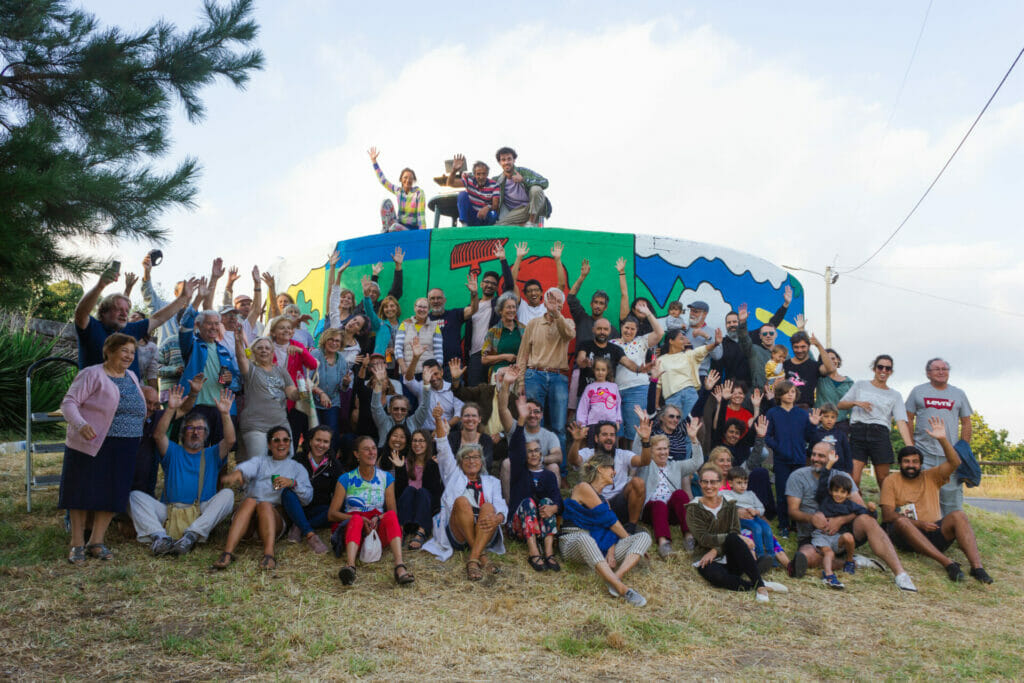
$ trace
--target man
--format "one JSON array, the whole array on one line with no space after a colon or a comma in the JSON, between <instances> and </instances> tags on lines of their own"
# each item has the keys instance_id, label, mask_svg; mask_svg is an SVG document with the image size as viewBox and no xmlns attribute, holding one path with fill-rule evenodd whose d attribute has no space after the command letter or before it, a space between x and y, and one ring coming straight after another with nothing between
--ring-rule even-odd
<instances>
[{"instance_id":1,"label":"man","mask_svg":"<svg viewBox=\"0 0 1024 683\"><path fill-rule=\"evenodd\" d=\"M401 394L393 396L388 405L386 412L381 402L381 389L389 380L386 368L383 363L375 363L372 367L375 382L370 400L370 413L378 430L378 448L384 448L387 435L394 426L403 424L412 432L423 427L426 419L430 418L431 402L429 396L431 386L430 382L423 383L419 404L414 414L410 416L410 400Z\"/></svg>"},{"instance_id":2,"label":"man","mask_svg":"<svg viewBox=\"0 0 1024 683\"><path fill-rule=\"evenodd\" d=\"M745 352L739 340L739 316L737 311L730 311L725 318L726 335L721 346L721 357L718 361L712 362L712 367L720 372L723 380L730 379L736 381L741 381L752 387L763 387L765 382L751 383L750 365ZM774 314L766 325L774 331L784 319L793 290L787 285L784 291L784 303ZM756 345L760 343L760 337L757 330L749 333L751 344Z\"/></svg>"},{"instance_id":3,"label":"man","mask_svg":"<svg viewBox=\"0 0 1024 683\"><path fill-rule=\"evenodd\" d=\"M429 319L430 305L426 298L417 298L414 304L414 315L404 321L399 325L395 338L395 354L400 375L404 376L411 364L414 374L421 373L423 361L430 359L440 361L443 357L443 338L437 322ZM418 342L423 352L417 355L417 360L412 360L414 356L413 341Z\"/></svg>"},{"instance_id":4,"label":"man","mask_svg":"<svg viewBox=\"0 0 1024 683\"><path fill-rule=\"evenodd\" d=\"M75 328L78 339L78 365L79 369L103 363L103 344L112 333L120 332L138 339L152 334L179 310L186 306L199 282L194 278L185 283L176 299L147 318L133 323L128 322L131 306L130 299L119 292L100 299L103 290L117 279L118 274L108 270L101 274L96 284L86 292L76 306L74 317ZM141 376L137 356L129 367L137 376ZM90 313L98 304L97 317L93 317Z\"/></svg>"},{"instance_id":5,"label":"man","mask_svg":"<svg viewBox=\"0 0 1024 683\"><path fill-rule=\"evenodd\" d=\"M765 365L771 358L771 349L775 344L776 334L776 325L769 323L748 332L747 320L748 316L747 303L742 303L737 310L738 326L736 339L748 361L750 375L751 387L764 387L767 382L765 371ZM776 313L771 320L774 321L781 313L783 317L792 299L792 288L787 285L783 292L783 305Z\"/></svg>"},{"instance_id":6,"label":"man","mask_svg":"<svg viewBox=\"0 0 1024 683\"><path fill-rule=\"evenodd\" d=\"M940 358L933 358L926 363L926 375L929 381L914 388L908 396L905 405L910 429L913 433L914 444L921 455L923 469L927 470L941 465L945 460L943 450L938 442L930 436L927 430L928 421L935 416L943 420L948 440L956 444L959 426L959 439L969 443L972 435L971 415L973 411L964 391L948 383L950 367L948 362ZM939 491L942 516L963 508L963 489L955 474Z\"/></svg>"},{"instance_id":7,"label":"man","mask_svg":"<svg viewBox=\"0 0 1024 683\"><path fill-rule=\"evenodd\" d=\"M559 438L560 447L565 454L565 430L568 406L568 343L575 338L575 324L560 313L566 296L556 288L550 288L544 296L545 314L527 324L518 353L516 365L521 369L525 368L525 378L521 380L520 393L525 389L526 396L538 402L547 412L546 424Z\"/></svg>"},{"instance_id":8,"label":"man","mask_svg":"<svg viewBox=\"0 0 1024 683\"><path fill-rule=\"evenodd\" d=\"M448 421L450 426L454 429L458 422L464 403L454 395L451 383L444 380L442 370L437 361L431 359L423 362L422 381L416 380L411 372L407 372L404 378L405 385L414 396L425 396L421 401L429 404L427 413L420 423L420 428L433 430L435 426L433 411L436 406L441 405L444 419ZM430 389L429 394L423 390L427 385Z\"/></svg>"},{"instance_id":9,"label":"man","mask_svg":"<svg viewBox=\"0 0 1024 683\"><path fill-rule=\"evenodd\" d=\"M563 461L563 452L557 436L551 431L541 427L541 421L543 414L543 407L535 400L527 399L527 409L524 427L524 436L527 443L536 441L541 449L541 462L544 468L550 470L560 477L560 468ZM509 459L505 457L500 466L500 477L504 493L507 500L510 487L511 468ZM498 409L503 420L503 427L510 440L514 420L511 409L507 411ZM510 393L508 389L510 384L507 380L515 376L515 371L507 368L502 368L509 373L503 376L500 384L499 399L501 395Z\"/></svg>"},{"instance_id":10,"label":"man","mask_svg":"<svg viewBox=\"0 0 1024 683\"><path fill-rule=\"evenodd\" d=\"M501 147L495 155L503 172L492 179L499 185L498 219L497 225L525 225L529 227L538 227L540 217L550 217L551 207L543 191L549 186L547 179L529 169L514 165L518 155L511 147Z\"/></svg>"},{"instance_id":11,"label":"man","mask_svg":"<svg viewBox=\"0 0 1024 683\"><path fill-rule=\"evenodd\" d=\"M598 427L594 448L582 448L588 428L576 422L571 426L572 442L568 454L568 463L578 468L596 453L601 453L612 457L615 463L613 483L607 486L601 493L618 519L629 534L634 534L644 506L646 494L646 485L640 477L630 477L630 469L649 465L649 448L647 462L631 451L616 448L617 424L610 422L601 422ZM642 446L648 446L650 442L643 442Z\"/></svg>"},{"instance_id":12,"label":"man","mask_svg":"<svg viewBox=\"0 0 1024 683\"><path fill-rule=\"evenodd\" d=\"M853 534L858 546L867 540L872 551L888 565L895 575L895 583L902 590L916 592L916 587L900 562L892 542L873 516L866 514L827 519L819 512L816 498L819 477L825 476L830 478L837 473L846 477L845 473L831 470L831 465L839 460L831 443L822 440L813 446L810 458L811 465L791 472L786 485L785 494L790 519L796 522L798 534L797 552L790 566L790 574L797 578L802 577L808 568L819 567L822 557L811 544L812 529L820 529L829 534L838 533L838 529L845 524L852 522ZM881 568L876 561L859 555L854 557L858 567ZM866 507L854 483L849 499Z\"/></svg>"},{"instance_id":13,"label":"man","mask_svg":"<svg viewBox=\"0 0 1024 683\"><path fill-rule=\"evenodd\" d=\"M787 379L796 386L798 393L796 405L806 410L811 410L814 404L814 394L820 377L831 373L835 371L831 358L822 345L812 333L809 337L805 331L801 330L791 336L790 342L793 353L783 364ZM808 352L812 344L818 349L820 363Z\"/></svg>"},{"instance_id":14,"label":"man","mask_svg":"<svg viewBox=\"0 0 1024 683\"><path fill-rule=\"evenodd\" d=\"M442 357L433 359L439 363L445 359L462 358L462 331L464 322L470 319L477 311L479 306L477 273L470 272L467 281L466 286L470 293L470 303L467 307L446 308L446 296L442 288L433 288L428 291L429 319L435 322L442 338Z\"/></svg>"},{"instance_id":15,"label":"man","mask_svg":"<svg viewBox=\"0 0 1024 683\"><path fill-rule=\"evenodd\" d=\"M497 306L499 282L503 281L502 292L514 292L514 279L506 259L504 245L500 244L495 247L495 257L500 261L501 275L494 271L487 271L482 274L480 284L480 301L476 312L471 316L466 325L466 338L469 339L468 372L467 385L473 387L486 382L487 370L482 363L481 353L488 330L498 323L499 317Z\"/></svg>"},{"instance_id":16,"label":"man","mask_svg":"<svg viewBox=\"0 0 1024 683\"><path fill-rule=\"evenodd\" d=\"M965 577L959 564L945 554L945 550L954 542L959 545L971 566L970 575L986 585L994 582L983 567L974 532L966 515L961 509L942 514L940 506L940 487L946 484L961 462L947 435L946 426L942 417L929 417L927 434L943 449L945 459L942 464L922 471L922 456L916 446L905 446L898 454L899 474L886 478L882 485L880 500L884 522L890 525L889 532L894 542L901 547L929 557L944 567L950 581L961 582Z\"/></svg>"},{"instance_id":17,"label":"man","mask_svg":"<svg viewBox=\"0 0 1024 683\"><path fill-rule=\"evenodd\" d=\"M234 401L232 393L226 389L221 391L217 401L218 417L223 437L219 442L204 448L209 426L205 416L195 412L189 413L184 420L180 445L169 440L166 434L173 416L184 404L183 390L176 386L169 395L167 408L154 429L153 436L165 475L163 500L159 502L146 492L135 490L130 493L130 510L139 542L151 542L151 552L157 556L168 554L183 555L191 551L196 542L205 542L213 528L231 514L234 503L234 492L229 488L217 490L219 474L235 442L235 433L230 414ZM198 495L200 513L177 541L170 537L164 528L170 505L188 506L196 501Z\"/></svg>"},{"instance_id":18,"label":"man","mask_svg":"<svg viewBox=\"0 0 1024 683\"><path fill-rule=\"evenodd\" d=\"M179 345L184 368L178 384L191 395L190 379L201 372L206 380L195 398L194 412L204 416L211 427L208 436L209 443L216 443L222 439L218 420L215 424L221 388L227 388L236 391L241 387L241 376L236 362L227 346L218 340L221 329L220 315L216 311L205 310L194 316L183 316L179 333ZM235 415L235 407L233 403L229 412Z\"/></svg>"},{"instance_id":19,"label":"man","mask_svg":"<svg viewBox=\"0 0 1024 683\"><path fill-rule=\"evenodd\" d=\"M240 277L237 267L232 266L228 272L228 277L225 289L223 293L223 307L232 306L237 313L238 326L244 335L244 339L247 347L259 334L258 322L262 304L261 273L258 266L254 266L252 271L253 285L253 297L243 294L233 296L233 285ZM225 335L225 342L229 349L234 350L234 340L233 335ZM222 307L221 312L223 320L225 315Z\"/></svg>"},{"instance_id":20,"label":"man","mask_svg":"<svg viewBox=\"0 0 1024 683\"><path fill-rule=\"evenodd\" d=\"M577 336L576 353L576 365L579 370L579 375L577 396L581 395L586 386L594 381L593 365L596 360L603 359L609 363L608 381L614 381L617 366L621 364L632 372L641 372L640 366L626 356L623 347L610 342L612 331L612 326L606 318L599 318L593 324L593 337L591 341L581 343Z\"/></svg>"},{"instance_id":21,"label":"man","mask_svg":"<svg viewBox=\"0 0 1024 683\"><path fill-rule=\"evenodd\" d=\"M697 349L702 346L712 345L710 352L701 360L699 367L699 374L701 382L706 377L713 361L719 361L722 357L722 345L715 341L715 330L706 324L706 320L709 310L709 306L706 302L697 300L689 304L689 316L688 327L685 333L693 348Z\"/></svg>"},{"instance_id":22,"label":"man","mask_svg":"<svg viewBox=\"0 0 1024 683\"><path fill-rule=\"evenodd\" d=\"M457 203L459 218L463 225L472 227L495 225L500 199L500 191L497 182L488 177L489 167L482 161L474 162L472 169L472 175L465 173L466 160L463 154L455 154L451 171L446 179L447 186L465 188L457 196Z\"/></svg>"}]
</instances>

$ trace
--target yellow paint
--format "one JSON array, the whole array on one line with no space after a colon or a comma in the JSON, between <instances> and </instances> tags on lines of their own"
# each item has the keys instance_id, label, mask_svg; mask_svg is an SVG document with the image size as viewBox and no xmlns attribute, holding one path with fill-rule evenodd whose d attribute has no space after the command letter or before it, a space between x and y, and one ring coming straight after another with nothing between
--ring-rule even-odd
<instances>
[{"instance_id":1,"label":"yellow paint","mask_svg":"<svg viewBox=\"0 0 1024 683\"><path fill-rule=\"evenodd\" d=\"M755 311L755 316L758 321L763 324L767 324L775 313L758 307ZM798 328L793 324L787 321L783 320L780 324L777 329L784 334L788 336L791 336L797 332Z\"/></svg>"},{"instance_id":2,"label":"yellow paint","mask_svg":"<svg viewBox=\"0 0 1024 683\"><path fill-rule=\"evenodd\" d=\"M326 274L326 267L320 267L309 272L303 280L298 283L288 287L287 292L294 300L298 301L299 291L303 292L305 299L311 303L313 310L327 311L327 303L324 299L324 286Z\"/></svg>"}]
</instances>

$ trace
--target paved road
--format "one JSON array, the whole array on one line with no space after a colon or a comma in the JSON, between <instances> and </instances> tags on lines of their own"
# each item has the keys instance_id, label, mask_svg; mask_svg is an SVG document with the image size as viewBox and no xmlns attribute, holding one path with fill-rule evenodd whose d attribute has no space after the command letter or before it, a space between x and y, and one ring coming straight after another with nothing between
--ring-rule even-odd
<instances>
[{"instance_id":1,"label":"paved road","mask_svg":"<svg viewBox=\"0 0 1024 683\"><path fill-rule=\"evenodd\" d=\"M1024 518L1024 501L1018 500L995 499L964 497L965 502L973 506L989 511L1003 513L1008 512Z\"/></svg>"}]
</instances>

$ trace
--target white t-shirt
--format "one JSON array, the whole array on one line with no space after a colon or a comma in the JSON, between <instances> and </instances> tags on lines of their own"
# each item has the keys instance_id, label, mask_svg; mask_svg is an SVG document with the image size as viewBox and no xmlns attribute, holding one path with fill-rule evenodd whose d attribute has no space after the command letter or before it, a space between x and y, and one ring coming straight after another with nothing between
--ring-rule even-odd
<instances>
[{"instance_id":1,"label":"white t-shirt","mask_svg":"<svg viewBox=\"0 0 1024 683\"><path fill-rule=\"evenodd\" d=\"M525 298L520 300L517 316L518 320L525 326L533 319L541 317L545 314L546 310L542 299L540 304L536 306L532 306L528 304Z\"/></svg>"},{"instance_id":2,"label":"white t-shirt","mask_svg":"<svg viewBox=\"0 0 1024 683\"><path fill-rule=\"evenodd\" d=\"M489 325L492 312L491 302L480 300L477 312L472 315L472 336L470 354L481 352L483 343L490 325Z\"/></svg>"},{"instance_id":3,"label":"white t-shirt","mask_svg":"<svg viewBox=\"0 0 1024 683\"><path fill-rule=\"evenodd\" d=\"M619 339L611 341L623 349L626 357L639 366L644 365L648 346L647 335L638 335L631 341L626 343ZM620 363L616 366L615 381L621 391L640 386L646 386L651 382L648 373L637 373L630 370Z\"/></svg>"},{"instance_id":4,"label":"white t-shirt","mask_svg":"<svg viewBox=\"0 0 1024 683\"><path fill-rule=\"evenodd\" d=\"M609 500L623 491L630 478L631 461L635 454L631 451L620 449L616 449L614 459L614 476L612 484L606 486L602 492L602 495ZM594 455L595 451L591 448L584 448L579 450L579 455L583 463L588 461Z\"/></svg>"},{"instance_id":5,"label":"white t-shirt","mask_svg":"<svg viewBox=\"0 0 1024 683\"><path fill-rule=\"evenodd\" d=\"M880 425L889 428L892 420L907 420L907 414L902 396L899 392L892 388L880 389L867 380L856 381L840 400L841 402L850 401L868 401L872 406L870 413L859 406L854 406L851 412L851 424L859 423Z\"/></svg>"}]
</instances>

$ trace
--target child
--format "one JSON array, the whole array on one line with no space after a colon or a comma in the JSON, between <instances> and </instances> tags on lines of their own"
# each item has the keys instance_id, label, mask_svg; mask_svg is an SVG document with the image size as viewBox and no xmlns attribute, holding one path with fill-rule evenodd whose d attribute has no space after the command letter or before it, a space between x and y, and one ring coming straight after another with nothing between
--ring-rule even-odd
<instances>
[{"instance_id":1,"label":"child","mask_svg":"<svg viewBox=\"0 0 1024 683\"><path fill-rule=\"evenodd\" d=\"M774 385L774 395L779 404L767 411L768 431L764 442L772 449L777 505L776 510L779 520L779 530L781 538L788 538L791 521L788 514L788 502L785 492L790 473L806 465L807 459L807 441L813 433L820 420L820 412L816 409L810 413L794 405L799 391L791 381L783 380Z\"/></svg>"},{"instance_id":2,"label":"child","mask_svg":"<svg viewBox=\"0 0 1024 683\"><path fill-rule=\"evenodd\" d=\"M748 531L755 544L755 554L758 559L774 557L781 566L788 569L789 559L773 535L771 527L764 517L764 506L753 492L748 490L748 471L742 467L733 467L727 470L727 479L730 489L720 492L724 499L735 501L742 530Z\"/></svg>"},{"instance_id":3,"label":"child","mask_svg":"<svg viewBox=\"0 0 1024 683\"><path fill-rule=\"evenodd\" d=\"M785 379L785 371L783 365L788 356L788 351L786 347L779 344L772 346L771 355L771 360L765 364L765 375L769 384L774 385L778 380Z\"/></svg>"},{"instance_id":4,"label":"child","mask_svg":"<svg viewBox=\"0 0 1024 683\"><path fill-rule=\"evenodd\" d=\"M825 403L820 408L820 422L813 435L808 442L808 458L813 445L821 441L827 441L832 444L838 457L835 469L852 474L853 463L849 438L842 430L836 427L839 412L835 405L830 403Z\"/></svg>"},{"instance_id":5,"label":"child","mask_svg":"<svg viewBox=\"0 0 1024 683\"><path fill-rule=\"evenodd\" d=\"M834 474L830 471L838 459L833 453L829 460L827 472L820 477L816 496L820 512L828 519L854 514L870 514L867 509L853 501L850 497L853 487L853 480L846 474L840 471ZM835 554L842 548L845 552L844 572L851 574L855 573L856 565L853 559L855 544L851 521L841 527L836 534L828 534L824 530L813 529L811 543L823 557L822 582L833 589L843 589L844 585L838 579L833 569L833 561Z\"/></svg>"},{"instance_id":6,"label":"child","mask_svg":"<svg viewBox=\"0 0 1024 683\"><path fill-rule=\"evenodd\" d=\"M587 443L592 445L597 427L601 422L608 421L614 422L622 428L621 398L618 387L614 382L608 380L610 369L610 362L604 358L598 358L593 361L594 381L586 385L579 400L575 419L581 424L588 427L588 436Z\"/></svg>"},{"instance_id":7,"label":"child","mask_svg":"<svg viewBox=\"0 0 1024 683\"><path fill-rule=\"evenodd\" d=\"M677 301L672 301L668 307L668 314L665 320L665 327L666 331L674 329L686 329L686 320L683 316L683 307L681 302Z\"/></svg>"}]
</instances>

